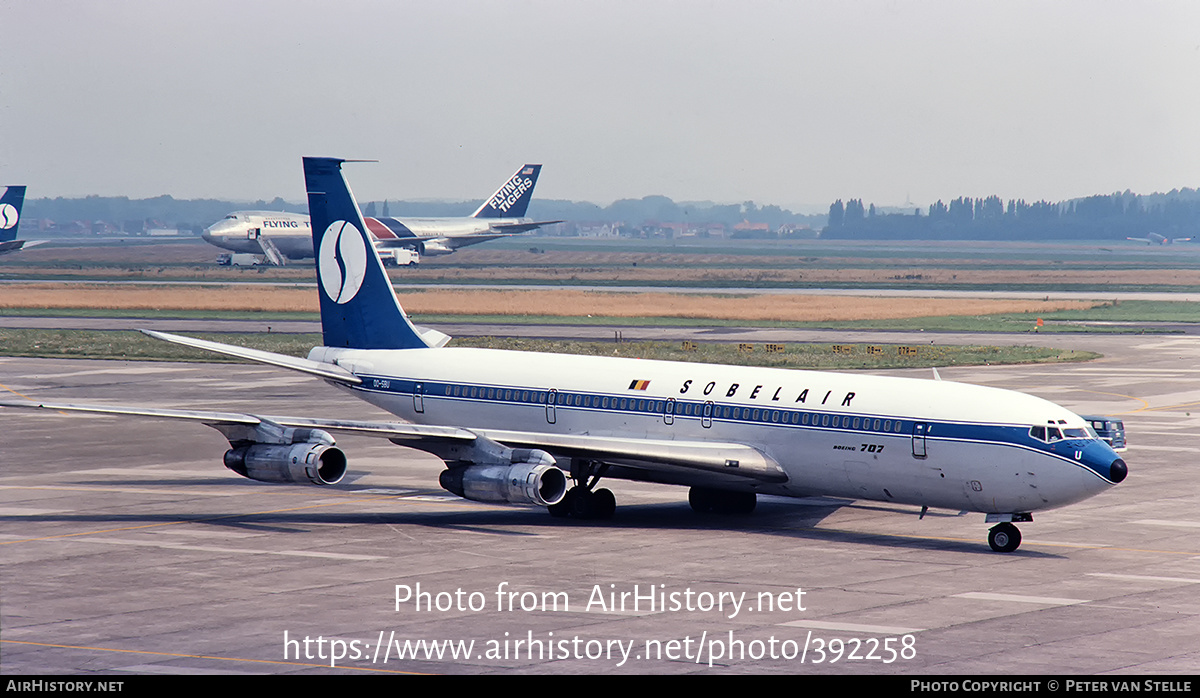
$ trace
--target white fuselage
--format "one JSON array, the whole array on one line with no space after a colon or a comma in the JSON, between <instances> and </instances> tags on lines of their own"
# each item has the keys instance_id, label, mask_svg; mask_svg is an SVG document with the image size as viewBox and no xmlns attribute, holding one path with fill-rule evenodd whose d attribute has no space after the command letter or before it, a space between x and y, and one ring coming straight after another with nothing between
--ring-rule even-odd
<instances>
[{"instance_id":1,"label":"white fuselage","mask_svg":"<svg viewBox=\"0 0 1200 698\"><path fill-rule=\"evenodd\" d=\"M991 513L1027 512L1071 504L1111 487L1108 467L1119 456L1089 432L1082 418L1046 400L1016 392L951 382L854 374L461 348L386 350L357 350L317 347L309 358L335 363L363 378L363 385L350 388L357 396L409 421L471 428L645 439L739 443L756 448L784 468L788 481L776 484L714 479L710 474L686 472L646 472L641 479L687 485L718 486L789 496L831 495ZM1087 436L1050 442L1031 437L1031 427L1049 424Z\"/></svg>"},{"instance_id":2,"label":"white fuselage","mask_svg":"<svg viewBox=\"0 0 1200 698\"><path fill-rule=\"evenodd\" d=\"M257 254L261 251L260 237L267 238L289 259L313 258L312 232L309 215L283 212L239 211L230 214L205 230L201 237L212 245L231 251ZM367 225L377 245L380 241L402 243L410 238L415 246L423 241L485 235L496 226L528 224L531 218L483 218L463 217L459 218L437 218L367 219L376 225ZM393 221L400 226L379 223L380 220Z\"/></svg>"}]
</instances>

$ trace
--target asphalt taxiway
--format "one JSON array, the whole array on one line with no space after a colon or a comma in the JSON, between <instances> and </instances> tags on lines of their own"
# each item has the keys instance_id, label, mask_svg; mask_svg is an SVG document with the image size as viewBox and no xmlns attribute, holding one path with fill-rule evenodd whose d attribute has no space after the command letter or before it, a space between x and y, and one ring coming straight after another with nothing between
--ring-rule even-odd
<instances>
[{"instance_id":1,"label":"asphalt taxiway","mask_svg":"<svg viewBox=\"0 0 1200 698\"><path fill-rule=\"evenodd\" d=\"M765 498L748 517L700 517L689 509L684 488L614 481L618 512L610 522L561 521L539 511L462 501L437 487L438 460L377 439L343 438L352 471L344 484L329 488L271 485L242 479L220 465L226 441L214 430L188 423L4 410L0 476L0 673L318 674L323 673L633 673L1194 674L1200 667L1200 484L1193 474L1200 443L1200 341L1186 336L1059 335L1034 341L1103 352L1106 358L1087 364L942 368L942 378L1023 390L1089 414L1122 415L1131 441L1128 479L1104 494L1060 510L1035 513L1017 553L991 553L982 517L879 503ZM387 416L318 380L266 367L218 365L0 358L2 391L35 399L372 419ZM841 341L916 341L891 334L841 333Z\"/></svg>"}]
</instances>

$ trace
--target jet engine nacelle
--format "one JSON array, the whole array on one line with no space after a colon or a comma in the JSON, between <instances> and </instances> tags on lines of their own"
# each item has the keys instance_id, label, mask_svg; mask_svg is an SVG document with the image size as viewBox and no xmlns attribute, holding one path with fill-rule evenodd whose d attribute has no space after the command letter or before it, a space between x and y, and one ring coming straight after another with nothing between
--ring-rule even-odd
<instances>
[{"instance_id":1,"label":"jet engine nacelle","mask_svg":"<svg viewBox=\"0 0 1200 698\"><path fill-rule=\"evenodd\" d=\"M567 488L567 475L553 464L553 459L539 451L530 451L536 455L529 459L533 462L519 462L509 465L475 465L452 468L442 471L439 480L442 487L458 496L475 501L545 506L556 504L564 498Z\"/></svg>"},{"instance_id":2,"label":"jet engine nacelle","mask_svg":"<svg viewBox=\"0 0 1200 698\"><path fill-rule=\"evenodd\" d=\"M258 481L280 483L299 483L310 482L317 485L330 485L338 483L347 471L347 458L340 449L326 443L296 443L291 445L255 444L233 448L224 454L224 466L243 476Z\"/></svg>"},{"instance_id":3,"label":"jet engine nacelle","mask_svg":"<svg viewBox=\"0 0 1200 698\"><path fill-rule=\"evenodd\" d=\"M421 247L420 251L422 256L430 256L445 255L454 252L454 249L446 245L442 242L438 240L428 240L421 243Z\"/></svg>"}]
</instances>

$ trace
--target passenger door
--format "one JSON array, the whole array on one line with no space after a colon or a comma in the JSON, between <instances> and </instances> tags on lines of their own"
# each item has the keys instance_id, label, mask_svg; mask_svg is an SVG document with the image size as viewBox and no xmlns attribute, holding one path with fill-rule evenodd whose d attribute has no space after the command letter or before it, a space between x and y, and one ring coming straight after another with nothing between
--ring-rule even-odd
<instances>
[{"instance_id":1,"label":"passenger door","mask_svg":"<svg viewBox=\"0 0 1200 698\"><path fill-rule=\"evenodd\" d=\"M929 430L929 424L917 422L913 424L912 441L912 455L916 458L927 458L927 450L926 437Z\"/></svg>"}]
</instances>

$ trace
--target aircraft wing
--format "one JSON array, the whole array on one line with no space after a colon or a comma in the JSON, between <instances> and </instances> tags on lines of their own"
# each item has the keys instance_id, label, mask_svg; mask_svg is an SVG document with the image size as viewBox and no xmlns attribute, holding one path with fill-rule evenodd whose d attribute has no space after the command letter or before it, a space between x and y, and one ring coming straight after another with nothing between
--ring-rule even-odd
<instances>
[{"instance_id":1,"label":"aircraft wing","mask_svg":"<svg viewBox=\"0 0 1200 698\"><path fill-rule=\"evenodd\" d=\"M461 235L448 236L436 238L436 242L452 249L480 243L500 238L518 235L544 226L564 222L560 220L553 221L539 221L519 223L497 224L490 225L489 232Z\"/></svg>"},{"instance_id":2,"label":"aircraft wing","mask_svg":"<svg viewBox=\"0 0 1200 698\"><path fill-rule=\"evenodd\" d=\"M421 246L437 248L444 253L457 248L489 241L518 234L515 232L490 232L465 235L444 236L424 238L375 239L374 244L378 249L409 248Z\"/></svg>"},{"instance_id":3,"label":"aircraft wing","mask_svg":"<svg viewBox=\"0 0 1200 698\"><path fill-rule=\"evenodd\" d=\"M56 403L46 403L24 400L0 400L0 407L35 409L63 412L75 412L119 416L127 416L194 421L214 428L231 438L237 437L243 429L252 430L263 424L294 428L307 428L388 438L429 438L471 441L477 436L459 428L416 425L400 423L331 420L255 415L244 413L186 410L133 406Z\"/></svg>"},{"instance_id":4,"label":"aircraft wing","mask_svg":"<svg viewBox=\"0 0 1200 698\"><path fill-rule=\"evenodd\" d=\"M468 428L388 422L319 419L129 406L50 403L16 400L0 400L0 407L181 420L197 422L217 429L231 441L259 441L263 428L285 428L386 438L394 443L437 454L448 443L470 444L479 439L494 441L512 448L538 448L558 458L584 458L645 471L681 471L700 472L729 479L770 483L784 483L788 478L779 464L755 448L735 443L641 439Z\"/></svg>"},{"instance_id":5,"label":"aircraft wing","mask_svg":"<svg viewBox=\"0 0 1200 698\"><path fill-rule=\"evenodd\" d=\"M775 461L756 449L738 443L702 442L514 431L470 428L459 430L512 447L537 448L558 457L583 458L646 470L677 469L706 472L771 483L786 482L788 476ZM410 437L400 434L388 437L395 443L424 450L426 435Z\"/></svg>"}]
</instances>

